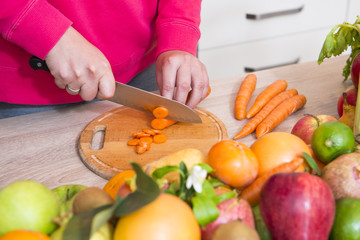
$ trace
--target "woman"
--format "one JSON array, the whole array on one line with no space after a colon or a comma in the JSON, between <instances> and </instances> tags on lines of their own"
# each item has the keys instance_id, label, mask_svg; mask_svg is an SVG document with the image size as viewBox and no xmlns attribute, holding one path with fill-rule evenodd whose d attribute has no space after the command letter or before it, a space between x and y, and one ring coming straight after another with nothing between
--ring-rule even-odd
<instances>
[{"instance_id":1,"label":"woman","mask_svg":"<svg viewBox=\"0 0 360 240\"><path fill-rule=\"evenodd\" d=\"M6 114L5 109L19 109L15 115L19 115L24 108L37 108L41 106L59 105L112 97L115 87L115 81L127 83L139 73L148 68L156 61L156 81L161 95L185 103L190 89L193 91L187 103L190 107L195 107L206 95L210 83L205 67L196 57L197 43L201 35L199 31L201 0L105 0L14 0L10 1L0 0L0 30L2 37L0 41L0 103L0 117ZM51 73L31 69L27 61L33 55L46 61Z\"/></svg>"}]
</instances>

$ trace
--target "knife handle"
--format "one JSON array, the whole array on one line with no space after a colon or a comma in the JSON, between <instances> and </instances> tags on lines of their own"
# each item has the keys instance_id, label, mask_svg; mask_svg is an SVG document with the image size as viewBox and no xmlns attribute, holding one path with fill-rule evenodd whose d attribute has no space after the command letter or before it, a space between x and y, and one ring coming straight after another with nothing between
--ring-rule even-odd
<instances>
[{"instance_id":1,"label":"knife handle","mask_svg":"<svg viewBox=\"0 0 360 240\"><path fill-rule=\"evenodd\" d=\"M49 72L50 72L50 71L45 61L46 60L43 60L35 56L31 56L33 57L30 57L29 62L30 66L35 70L43 70Z\"/></svg>"}]
</instances>

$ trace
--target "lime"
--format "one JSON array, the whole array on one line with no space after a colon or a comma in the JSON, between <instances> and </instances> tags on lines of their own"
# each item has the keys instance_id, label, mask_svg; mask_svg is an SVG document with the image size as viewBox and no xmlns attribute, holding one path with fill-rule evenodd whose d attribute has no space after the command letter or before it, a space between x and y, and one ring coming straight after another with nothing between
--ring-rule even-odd
<instances>
[{"instance_id":1,"label":"lime","mask_svg":"<svg viewBox=\"0 0 360 240\"><path fill-rule=\"evenodd\" d=\"M314 152L315 156L321 161L326 164L330 162L342 154L349 153L354 151L355 143L355 138L353 134L352 129L345 124L341 122L337 121L330 121L322 124L314 131L311 141L311 147Z\"/></svg>"},{"instance_id":2,"label":"lime","mask_svg":"<svg viewBox=\"0 0 360 240\"><path fill-rule=\"evenodd\" d=\"M351 240L360 239L360 199L354 198L342 198L336 201L336 212L334 221L332 229L330 235L330 240Z\"/></svg>"}]
</instances>

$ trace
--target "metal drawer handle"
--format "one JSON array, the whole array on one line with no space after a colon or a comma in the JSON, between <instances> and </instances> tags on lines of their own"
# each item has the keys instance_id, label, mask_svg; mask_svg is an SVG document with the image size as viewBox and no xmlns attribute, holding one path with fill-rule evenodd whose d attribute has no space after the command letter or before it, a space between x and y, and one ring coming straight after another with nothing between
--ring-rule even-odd
<instances>
[{"instance_id":1,"label":"metal drawer handle","mask_svg":"<svg viewBox=\"0 0 360 240\"><path fill-rule=\"evenodd\" d=\"M302 11L304 7L304 5L300 5L302 6L290 9L281 10L273 12L256 14L252 13L247 13L246 15L246 19L255 20L259 20L268 18L281 16L286 15L294 14L298 13Z\"/></svg>"},{"instance_id":2,"label":"metal drawer handle","mask_svg":"<svg viewBox=\"0 0 360 240\"><path fill-rule=\"evenodd\" d=\"M294 64L295 64L299 63L300 59L300 57L297 57L295 60L287 62L274 65L265 66L259 67L244 67L244 71L247 72L254 72L267 69L278 67Z\"/></svg>"}]
</instances>

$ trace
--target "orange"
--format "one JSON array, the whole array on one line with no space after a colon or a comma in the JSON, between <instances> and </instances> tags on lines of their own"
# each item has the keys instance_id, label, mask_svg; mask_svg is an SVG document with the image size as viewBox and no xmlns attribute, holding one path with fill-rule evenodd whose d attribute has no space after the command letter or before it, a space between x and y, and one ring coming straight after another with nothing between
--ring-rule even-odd
<instances>
[{"instance_id":1,"label":"orange","mask_svg":"<svg viewBox=\"0 0 360 240\"><path fill-rule=\"evenodd\" d=\"M118 173L114 176L107 182L103 188L104 191L109 194L112 199L115 201L120 187L124 184L126 179L132 178L134 176L135 172L134 170L125 170Z\"/></svg>"},{"instance_id":2,"label":"orange","mask_svg":"<svg viewBox=\"0 0 360 240\"><path fill-rule=\"evenodd\" d=\"M284 163L289 162L297 158L304 158L304 163L295 171L300 172L308 171L309 167L302 153L305 152L311 156L310 149L304 141L298 137L290 133L282 132L270 132L257 139L250 147L257 157L259 164L259 168L258 175L260 176L278 166Z\"/></svg>"},{"instance_id":3,"label":"orange","mask_svg":"<svg viewBox=\"0 0 360 240\"><path fill-rule=\"evenodd\" d=\"M149 204L130 214L120 217L117 223L114 234L114 240L170 240L201 240L200 226L199 226L192 210L189 205L179 198L173 195L163 193L155 200Z\"/></svg>"},{"instance_id":4,"label":"orange","mask_svg":"<svg viewBox=\"0 0 360 240\"><path fill-rule=\"evenodd\" d=\"M50 237L43 233L39 232L32 231L26 230L14 230L7 233L0 237L0 240L50 240Z\"/></svg>"},{"instance_id":5,"label":"orange","mask_svg":"<svg viewBox=\"0 0 360 240\"><path fill-rule=\"evenodd\" d=\"M214 170L213 175L226 184L236 188L240 188L244 187L248 185L253 181L254 181L258 173L258 161L256 156L250 148L244 144L233 140L222 140L212 146L208 153L207 162Z\"/></svg>"}]
</instances>

